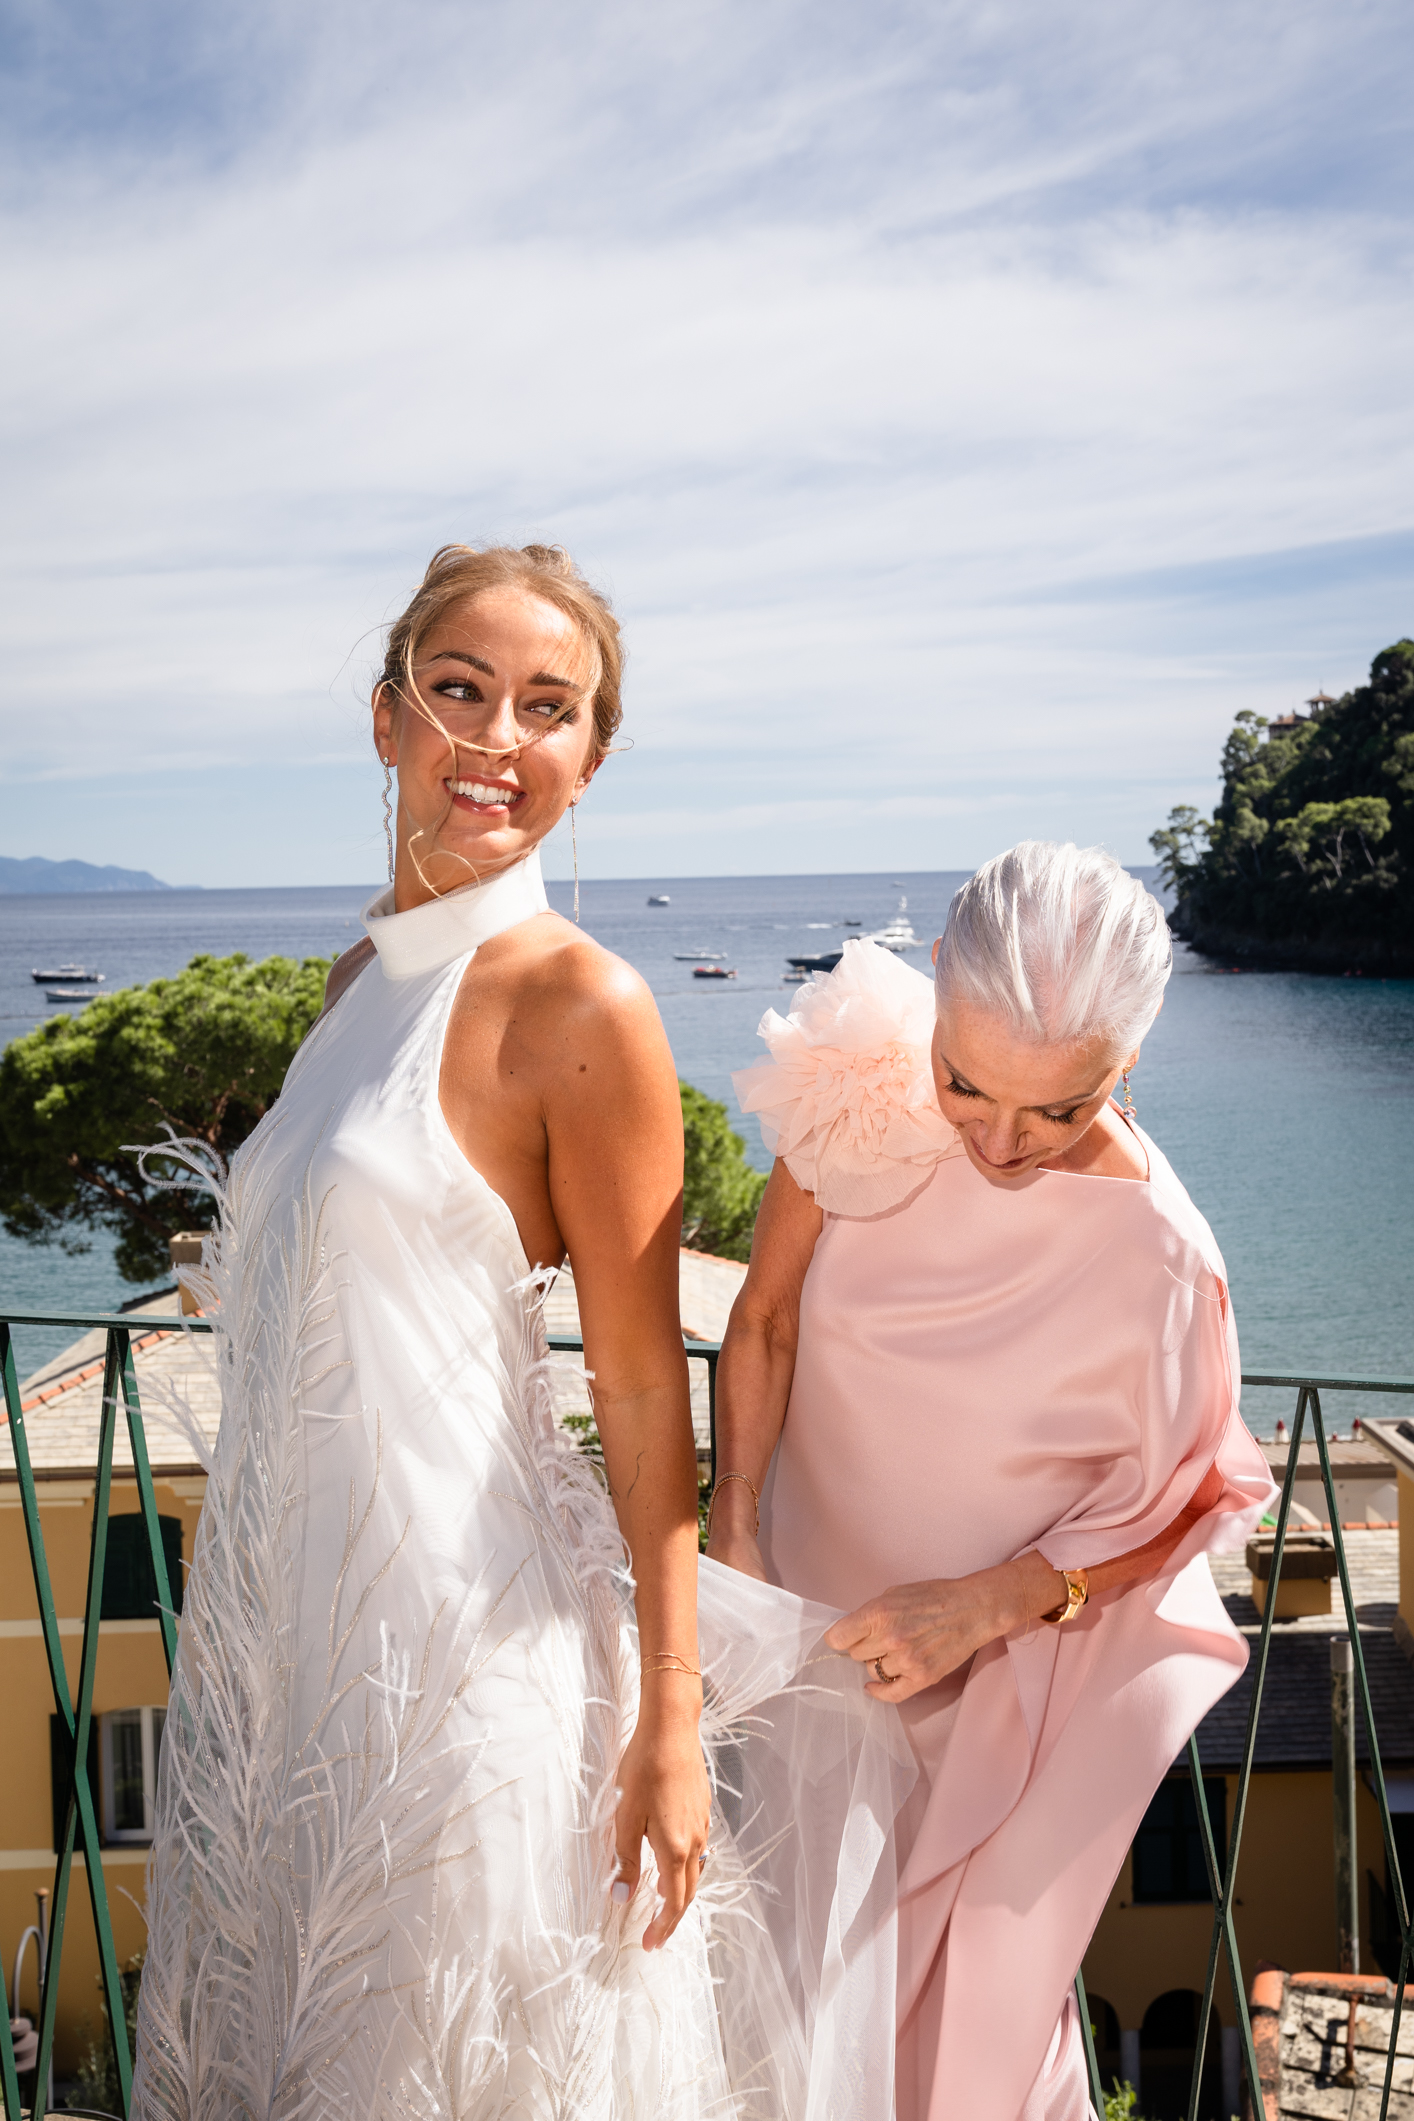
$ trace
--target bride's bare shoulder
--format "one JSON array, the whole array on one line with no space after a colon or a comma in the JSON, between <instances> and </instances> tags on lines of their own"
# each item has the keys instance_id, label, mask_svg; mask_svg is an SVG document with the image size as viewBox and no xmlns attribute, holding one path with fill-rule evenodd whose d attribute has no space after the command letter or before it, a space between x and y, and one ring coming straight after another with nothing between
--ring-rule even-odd
<instances>
[{"instance_id":1,"label":"bride's bare shoulder","mask_svg":"<svg viewBox=\"0 0 1414 2121\"><path fill-rule=\"evenodd\" d=\"M526 922L485 944L477 958L488 980L514 989L517 1006L534 1025L551 1023L565 1031L573 1027L580 1035L633 1036L636 1029L651 1025L661 1038L661 1024L650 988L635 969L564 918L550 913Z\"/></svg>"}]
</instances>

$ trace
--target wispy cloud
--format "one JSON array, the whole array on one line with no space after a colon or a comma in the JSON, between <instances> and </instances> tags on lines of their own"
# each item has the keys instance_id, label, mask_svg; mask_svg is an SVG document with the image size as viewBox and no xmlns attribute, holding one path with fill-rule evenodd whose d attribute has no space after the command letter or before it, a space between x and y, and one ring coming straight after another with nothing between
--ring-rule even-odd
<instances>
[{"instance_id":1,"label":"wispy cloud","mask_svg":"<svg viewBox=\"0 0 1414 2121\"><path fill-rule=\"evenodd\" d=\"M1408 44L1398 8L1089 4L1070 9L685 6L126 11L110 28L36 4L10 37L4 267L20 321L0 417L7 470L6 766L11 849L125 858L137 833L159 872L207 882L312 880L374 871L379 839L361 702L377 632L445 538L556 536L613 592L630 631L632 752L601 776L583 816L582 855L603 873L662 866L667 845L683 870L964 865L1028 830L1101 837L1131 860L1171 801L1205 797L1230 712L1356 681L1373 650L1412 626L1409 249Z\"/></svg>"}]
</instances>

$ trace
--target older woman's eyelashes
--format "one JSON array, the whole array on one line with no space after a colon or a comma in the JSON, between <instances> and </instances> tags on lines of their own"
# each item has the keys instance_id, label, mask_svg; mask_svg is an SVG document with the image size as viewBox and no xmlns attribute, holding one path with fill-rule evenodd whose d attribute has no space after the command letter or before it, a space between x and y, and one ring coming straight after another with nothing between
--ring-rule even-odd
<instances>
[{"instance_id":1,"label":"older woman's eyelashes","mask_svg":"<svg viewBox=\"0 0 1414 2121\"><path fill-rule=\"evenodd\" d=\"M1074 1124L1080 1110L1078 1106L1064 1112L1041 1111L1039 1117L1047 1123L1063 1126ZM961 1083L952 1076L946 1085L947 1093L963 1098L978 1100L984 1099L985 1094L973 1087Z\"/></svg>"}]
</instances>

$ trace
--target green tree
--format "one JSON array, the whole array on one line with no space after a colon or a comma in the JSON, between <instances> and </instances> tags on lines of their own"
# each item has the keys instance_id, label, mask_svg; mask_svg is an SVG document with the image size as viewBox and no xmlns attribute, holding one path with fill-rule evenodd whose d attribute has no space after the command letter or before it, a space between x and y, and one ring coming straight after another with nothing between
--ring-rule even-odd
<instances>
[{"instance_id":1,"label":"green tree","mask_svg":"<svg viewBox=\"0 0 1414 2121\"><path fill-rule=\"evenodd\" d=\"M256 964L240 953L223 959L198 955L178 976L100 996L77 1015L55 1017L9 1046L0 1057L0 1216L11 1235L56 1243L69 1252L88 1250L94 1228L114 1234L119 1272L131 1282L148 1281L168 1271L168 1238L181 1228L208 1226L212 1203L198 1188L170 1191L145 1176L134 1147L160 1143L169 1129L228 1160L277 1097L293 1054L321 1008L329 960L273 957Z\"/></svg>"},{"instance_id":2,"label":"green tree","mask_svg":"<svg viewBox=\"0 0 1414 2121\"><path fill-rule=\"evenodd\" d=\"M1170 811L1168 825L1151 835L1150 844L1158 858L1158 864L1164 883L1176 896L1181 894L1188 879L1197 868L1201 849L1210 837L1210 826L1193 805L1179 805Z\"/></svg>"},{"instance_id":3,"label":"green tree","mask_svg":"<svg viewBox=\"0 0 1414 2121\"><path fill-rule=\"evenodd\" d=\"M1279 843L1292 854L1303 875L1318 879L1328 890L1342 881L1346 863L1353 858L1353 848L1347 848L1347 838L1358 842L1369 870L1376 867L1369 848L1387 836L1390 828L1390 803L1382 797L1356 797L1337 803L1307 803L1297 815L1279 820L1276 830Z\"/></svg>"},{"instance_id":4,"label":"green tree","mask_svg":"<svg viewBox=\"0 0 1414 2121\"><path fill-rule=\"evenodd\" d=\"M178 1168L150 1155L146 1177L138 1153L172 1134L198 1142L226 1162L278 1096L293 1055L320 1010L330 960L274 958L255 963L240 954L222 959L199 955L178 976L101 996L74 1017L54 1017L0 1054L0 1217L11 1234L83 1252L97 1228L113 1233L119 1270L131 1282L147 1282L168 1271L168 1240L178 1229L208 1226L212 1203L196 1184L173 1191L156 1182ZM683 1243L727 1257L746 1259L765 1179L750 1167L723 1104L682 1083L685 1159Z\"/></svg>"},{"instance_id":5,"label":"green tree","mask_svg":"<svg viewBox=\"0 0 1414 2121\"><path fill-rule=\"evenodd\" d=\"M1185 805L1150 840L1177 901L1172 924L1200 948L1225 953L1256 945L1256 953L1349 970L1352 962L1402 972L1414 968L1414 640L1401 640L1374 657L1368 683L1275 734L1250 710L1237 715L1222 756L1223 792L1210 821Z\"/></svg>"},{"instance_id":6,"label":"green tree","mask_svg":"<svg viewBox=\"0 0 1414 2121\"><path fill-rule=\"evenodd\" d=\"M752 1232L767 1179L746 1161L744 1139L731 1128L725 1103L711 1099L689 1084L680 1083L685 1142L682 1243L718 1256L742 1260L749 1257Z\"/></svg>"}]
</instances>

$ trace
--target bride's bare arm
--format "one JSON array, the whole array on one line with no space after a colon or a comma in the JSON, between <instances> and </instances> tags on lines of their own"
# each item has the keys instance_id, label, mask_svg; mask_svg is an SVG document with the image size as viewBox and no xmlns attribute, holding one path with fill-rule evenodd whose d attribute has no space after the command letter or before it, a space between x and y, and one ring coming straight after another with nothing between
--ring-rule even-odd
<instances>
[{"instance_id":1,"label":"bride's bare arm","mask_svg":"<svg viewBox=\"0 0 1414 2121\"><path fill-rule=\"evenodd\" d=\"M801 1289L824 1218L813 1197L800 1188L782 1162L774 1165L757 1219L748 1274L733 1307L719 1358L717 1385L717 1487L708 1552L712 1558L762 1579L765 1573L755 1535L755 1506L752 1490L760 1492L785 1416L795 1366ZM724 1479L734 1472L744 1479Z\"/></svg>"},{"instance_id":2,"label":"bride's bare arm","mask_svg":"<svg viewBox=\"0 0 1414 2121\"><path fill-rule=\"evenodd\" d=\"M696 1614L697 1527L696 1464L678 1305L682 1154L681 1111L675 1069L655 1007L636 975L608 959L598 966L592 1007L563 998L559 1061L542 1080L549 1195L573 1269L595 1411L613 1503L632 1562L644 1673L639 1721L619 1769L620 1800L616 1827L620 1896L637 1885L644 1836L655 1850L664 1902L642 1940L651 1949L669 1936L695 1892L709 1821L709 1792L698 1732L701 1705Z\"/></svg>"}]
</instances>

